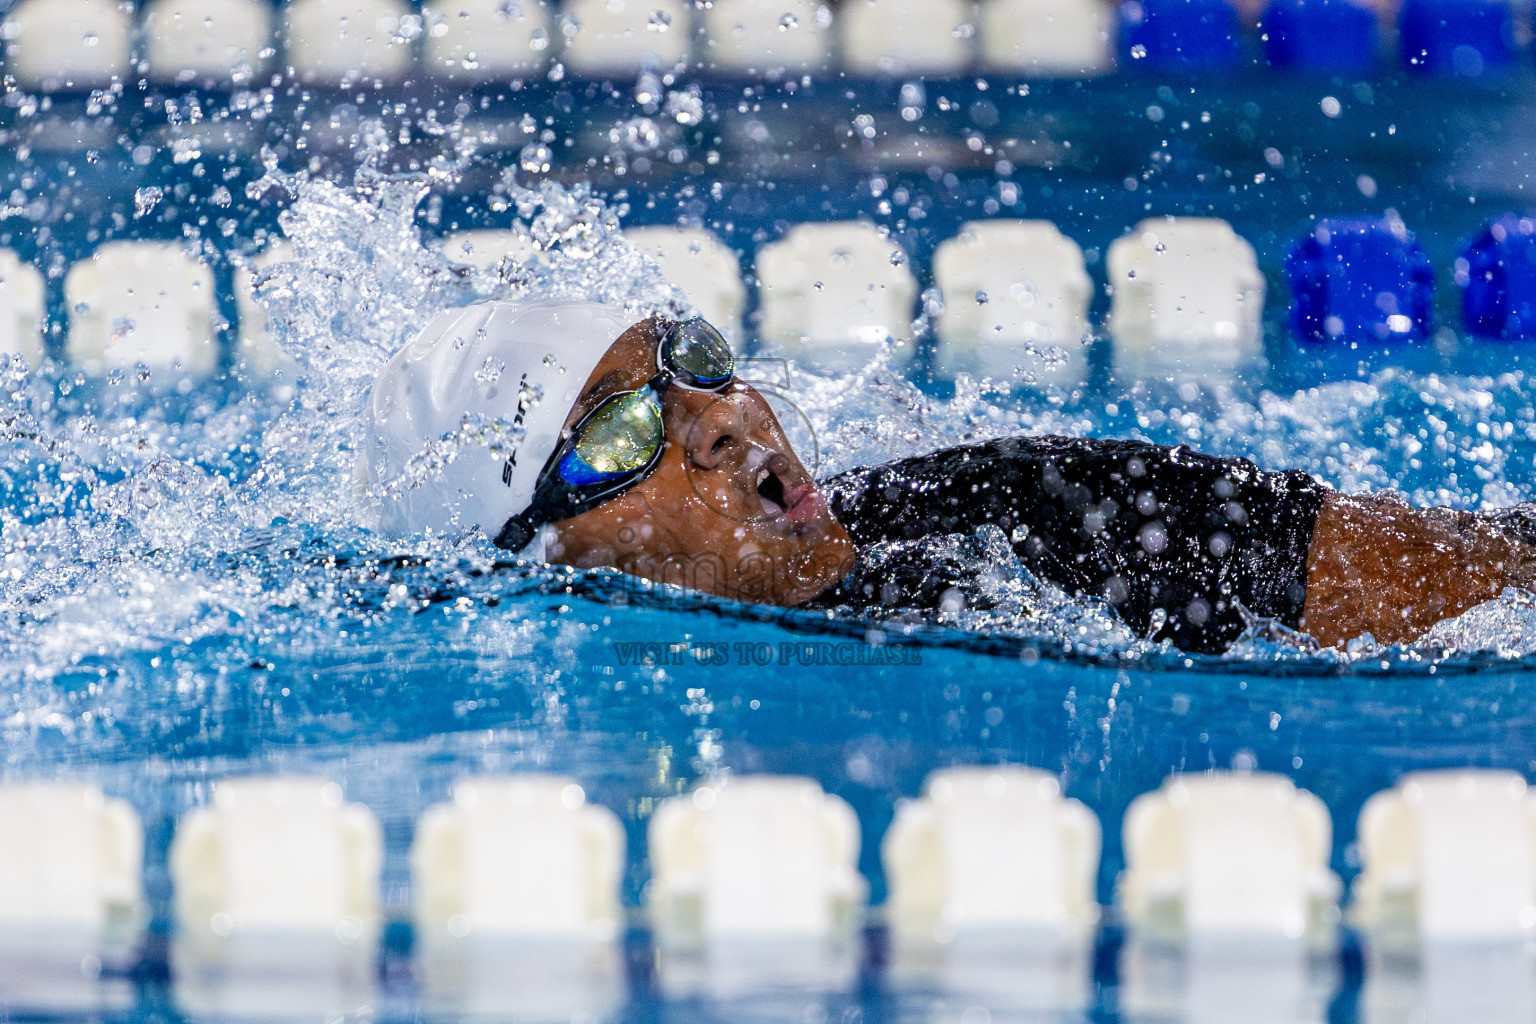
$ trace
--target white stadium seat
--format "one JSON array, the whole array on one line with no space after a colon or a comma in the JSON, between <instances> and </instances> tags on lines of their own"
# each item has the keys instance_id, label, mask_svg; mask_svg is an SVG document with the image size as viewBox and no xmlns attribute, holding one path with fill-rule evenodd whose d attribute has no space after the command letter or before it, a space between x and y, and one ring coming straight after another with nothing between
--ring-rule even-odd
<instances>
[{"instance_id":1,"label":"white stadium seat","mask_svg":"<svg viewBox=\"0 0 1536 1024\"><path fill-rule=\"evenodd\" d=\"M526 261L538 252L538 247L525 228L520 226L510 230L488 229L458 232L444 236L440 244L441 253L456 263L466 263L486 271L496 270L509 255L519 261Z\"/></svg>"},{"instance_id":2,"label":"white stadium seat","mask_svg":"<svg viewBox=\"0 0 1536 1024\"><path fill-rule=\"evenodd\" d=\"M543 67L551 55L554 33L552 6L543 0L436 0L423 6L424 35L423 66L430 75L451 80L477 81L502 80L529 75Z\"/></svg>"},{"instance_id":3,"label":"white stadium seat","mask_svg":"<svg viewBox=\"0 0 1536 1024\"><path fill-rule=\"evenodd\" d=\"M1242 940L1326 946L1331 940L1340 882L1328 867L1332 828L1326 806L1311 793L1298 789L1287 777L1268 773L1220 773L1173 776L1159 790L1135 798L1126 813L1123 830L1126 869L1120 880L1119 897L1127 924L1143 936L1177 942Z\"/></svg>"},{"instance_id":4,"label":"white stadium seat","mask_svg":"<svg viewBox=\"0 0 1536 1024\"><path fill-rule=\"evenodd\" d=\"M138 816L125 801L105 798L95 785L48 782L0 784L0 1004L8 1016L55 1016L61 1011L87 1011L114 1006L127 1010L133 1002L126 983L98 977L101 964L123 969L137 952L141 929L148 916L142 901L140 879L144 837Z\"/></svg>"},{"instance_id":5,"label":"white stadium seat","mask_svg":"<svg viewBox=\"0 0 1536 1024\"><path fill-rule=\"evenodd\" d=\"M0 785L0 932L61 930L94 933L133 917L139 909L143 836L138 816L125 801L105 798L96 786L64 783L15 783Z\"/></svg>"},{"instance_id":6,"label":"white stadium seat","mask_svg":"<svg viewBox=\"0 0 1536 1024\"><path fill-rule=\"evenodd\" d=\"M736 254L713 234L703 229L652 226L627 228L624 233L629 243L656 261L667 280L682 290L701 316L719 328L733 344L739 344L743 337L741 319L746 297Z\"/></svg>"},{"instance_id":7,"label":"white stadium seat","mask_svg":"<svg viewBox=\"0 0 1536 1024\"><path fill-rule=\"evenodd\" d=\"M274 17L272 4L266 0L155 0L148 7L142 24L149 78L156 81L174 82L247 83L269 63L263 52L273 47Z\"/></svg>"},{"instance_id":8,"label":"white stadium seat","mask_svg":"<svg viewBox=\"0 0 1536 1024\"><path fill-rule=\"evenodd\" d=\"M773 77L784 75L795 77L824 68L830 58L832 13L830 5L814 0L716 0L702 12L705 41L702 63L709 70L743 72Z\"/></svg>"},{"instance_id":9,"label":"white stadium seat","mask_svg":"<svg viewBox=\"0 0 1536 1024\"><path fill-rule=\"evenodd\" d=\"M237 268L235 275L235 292L239 321L238 357L245 361L247 370L259 376L269 375L288 364L290 359L270 336L266 310L256 299L257 288L268 289L281 286L279 282L265 276L265 272L292 259L292 246L283 239L272 239L248 265Z\"/></svg>"},{"instance_id":10,"label":"white stadium seat","mask_svg":"<svg viewBox=\"0 0 1536 1024\"><path fill-rule=\"evenodd\" d=\"M170 954L177 1008L186 1016L219 1019L340 1019L366 1013L377 1002L376 947L381 921L379 886L383 849L380 825L365 807L345 803L340 785L319 779L291 776L255 776L214 782L211 803L188 812L179 823L168 854L176 925Z\"/></svg>"},{"instance_id":11,"label":"white stadium seat","mask_svg":"<svg viewBox=\"0 0 1536 1024\"><path fill-rule=\"evenodd\" d=\"M1114 47L1115 35L1114 6L1101 0L980 0L978 29L983 65L990 69L1019 73L1034 77L1088 77L1111 72L1115 67Z\"/></svg>"},{"instance_id":12,"label":"white stadium seat","mask_svg":"<svg viewBox=\"0 0 1536 1024\"><path fill-rule=\"evenodd\" d=\"M35 367L44 355L42 331L46 310L45 284L41 272L8 249L0 249L0 354L19 354Z\"/></svg>"},{"instance_id":13,"label":"white stadium seat","mask_svg":"<svg viewBox=\"0 0 1536 1024\"><path fill-rule=\"evenodd\" d=\"M360 944L379 920L378 884L383 844L378 824L366 807L345 804L338 784L301 777L248 777L215 783L212 804L191 811L181 820L171 847L170 862L178 921L184 933L194 937L224 937L249 933L336 935L344 941Z\"/></svg>"},{"instance_id":14,"label":"white stadium seat","mask_svg":"<svg viewBox=\"0 0 1536 1024\"><path fill-rule=\"evenodd\" d=\"M1373 795L1361 811L1357 833L1362 869L1352 886L1354 920L1378 943L1391 947L1446 941L1513 941L1536 934L1536 798L1519 775L1506 771L1454 770L1408 774L1394 789Z\"/></svg>"},{"instance_id":15,"label":"white stadium seat","mask_svg":"<svg viewBox=\"0 0 1536 1024\"><path fill-rule=\"evenodd\" d=\"M967 931L1020 931L1080 943L1090 938L1099 915L1095 895L1101 833L1096 817L1080 802L1063 798L1056 776L1042 770L1008 766L945 769L928 777L923 798L901 805L881 847L889 888L887 919L899 940L923 942L944 941Z\"/></svg>"},{"instance_id":16,"label":"white stadium seat","mask_svg":"<svg viewBox=\"0 0 1536 1024\"><path fill-rule=\"evenodd\" d=\"M459 780L453 787L453 802L431 807L419 820L411 853L419 979L429 1006L449 1013L540 1019L603 1019L622 1002L622 978L616 941L624 923L618 892L625 863L623 825L609 809L587 803L582 788L569 778L531 774Z\"/></svg>"},{"instance_id":17,"label":"white stadium seat","mask_svg":"<svg viewBox=\"0 0 1536 1024\"><path fill-rule=\"evenodd\" d=\"M116 0L23 0L6 14L0 26L0 36L6 40L4 72L14 77L21 89L90 91L126 79L132 74L131 61L133 23L127 7Z\"/></svg>"},{"instance_id":18,"label":"white stadium seat","mask_svg":"<svg viewBox=\"0 0 1536 1024\"><path fill-rule=\"evenodd\" d=\"M867 889L856 868L860 841L857 817L844 800L825 794L813 780L793 777L741 776L665 801L653 815L648 829L652 880L648 895L658 931L668 940L696 931L707 939L772 936L821 939L845 934L855 923Z\"/></svg>"},{"instance_id":19,"label":"white stadium seat","mask_svg":"<svg viewBox=\"0 0 1536 1024\"><path fill-rule=\"evenodd\" d=\"M867 364L889 343L894 343L893 360L900 367L912 356L911 317L918 284L906 265L906 255L899 244L863 221L798 224L781 240L760 250L755 265L760 288L760 339L779 354L828 370L852 370Z\"/></svg>"},{"instance_id":20,"label":"white stadium seat","mask_svg":"<svg viewBox=\"0 0 1536 1024\"><path fill-rule=\"evenodd\" d=\"M418 937L436 939L492 933L611 940L622 922L618 889L624 865L624 833L616 816L604 807L587 804L581 787L568 778L531 775L462 780L454 785L452 803L431 807L419 822L411 856Z\"/></svg>"},{"instance_id":21,"label":"white stadium seat","mask_svg":"<svg viewBox=\"0 0 1536 1024\"><path fill-rule=\"evenodd\" d=\"M1144 220L1129 234L1113 242L1108 254L1109 282L1114 292L1108 326L1114 342L1114 366L1121 375L1132 378L1205 377L1227 378L1241 368L1263 360L1262 319L1266 286L1252 247L1221 219L1164 217Z\"/></svg>"},{"instance_id":22,"label":"white stadium seat","mask_svg":"<svg viewBox=\"0 0 1536 1024\"><path fill-rule=\"evenodd\" d=\"M290 0L285 11L285 35L288 63L305 83L345 87L360 81L397 79L405 74L412 62L411 43L400 34L405 18L415 17L410 6L400 0Z\"/></svg>"},{"instance_id":23,"label":"white stadium seat","mask_svg":"<svg viewBox=\"0 0 1536 1024\"><path fill-rule=\"evenodd\" d=\"M852 73L867 75L956 75L971 64L976 10L970 0L844 0L837 13L843 67Z\"/></svg>"},{"instance_id":24,"label":"white stadium seat","mask_svg":"<svg viewBox=\"0 0 1536 1024\"><path fill-rule=\"evenodd\" d=\"M627 76L631 79L643 69L670 70L687 63L692 38L691 5L684 0L572 0L563 7L570 20L572 34L566 35L561 59L573 74L590 78L609 76Z\"/></svg>"},{"instance_id":25,"label":"white stadium seat","mask_svg":"<svg viewBox=\"0 0 1536 1024\"><path fill-rule=\"evenodd\" d=\"M65 356L91 372L130 368L141 362L153 370L178 368L196 376L214 371L218 362L215 332L216 298L211 270L176 243L146 242L112 242L101 245L91 257L73 264L65 278L65 294L71 321Z\"/></svg>"},{"instance_id":26,"label":"white stadium seat","mask_svg":"<svg viewBox=\"0 0 1536 1024\"><path fill-rule=\"evenodd\" d=\"M934 328L938 341L935 368L948 377L960 372L999 378L1017 375L1037 385L1070 387L1084 382L1088 373L1086 340L1090 331L1087 313L1093 287L1080 248L1048 221L996 220L964 224L959 234L938 246L933 263L935 282L944 295L944 311Z\"/></svg>"}]
</instances>

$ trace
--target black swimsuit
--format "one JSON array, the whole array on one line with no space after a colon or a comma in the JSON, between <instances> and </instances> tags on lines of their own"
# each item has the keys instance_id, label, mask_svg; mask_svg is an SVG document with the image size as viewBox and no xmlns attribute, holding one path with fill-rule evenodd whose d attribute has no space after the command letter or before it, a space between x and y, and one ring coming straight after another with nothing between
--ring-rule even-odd
<instances>
[{"instance_id":1,"label":"black swimsuit","mask_svg":"<svg viewBox=\"0 0 1536 1024\"><path fill-rule=\"evenodd\" d=\"M972 535L986 523L1001 528L1021 562L1036 576L1072 592L1103 596L1135 631L1191 651L1216 652L1228 646L1246 627L1244 612L1299 628L1304 601L1308 548L1326 489L1302 472L1265 473L1246 460L1205 456L1183 447L1168 448L1135 441L1030 437L997 440L847 472L823 483L833 512L861 548L859 563L848 577L816 600L816 605L874 609L935 608L954 592L974 600L976 587L966 585L967 561L948 546L914 542L949 534ZM884 557L901 548L924 557ZM869 557L878 546L883 558Z\"/></svg>"}]
</instances>

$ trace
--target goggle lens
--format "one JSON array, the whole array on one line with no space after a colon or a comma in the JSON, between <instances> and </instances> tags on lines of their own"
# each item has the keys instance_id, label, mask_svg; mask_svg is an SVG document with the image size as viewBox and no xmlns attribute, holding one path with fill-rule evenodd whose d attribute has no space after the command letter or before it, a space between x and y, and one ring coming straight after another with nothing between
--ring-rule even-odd
<instances>
[{"instance_id":1,"label":"goggle lens","mask_svg":"<svg viewBox=\"0 0 1536 1024\"><path fill-rule=\"evenodd\" d=\"M717 387L730 379L734 372L734 358L727 342L715 328L704 320L696 318L678 323L670 330L666 339L661 364L671 370L686 384L706 388Z\"/></svg>"},{"instance_id":2,"label":"goggle lens","mask_svg":"<svg viewBox=\"0 0 1536 1024\"><path fill-rule=\"evenodd\" d=\"M542 525L580 512L632 484L655 465L665 439L661 395L671 383L708 391L721 391L734 376L734 358L724 337L709 323L696 318L670 324L658 347L658 374L638 390L610 396L578 425L576 436L566 441L541 473L530 507L506 520L494 543L513 550L521 550Z\"/></svg>"},{"instance_id":3,"label":"goggle lens","mask_svg":"<svg viewBox=\"0 0 1536 1024\"><path fill-rule=\"evenodd\" d=\"M613 475L634 473L646 468L656 455L664 436L661 406L649 391L639 391L617 396L599 407L586 423L572 453L580 462L574 465L569 455L560 468L568 483L579 485L596 482Z\"/></svg>"}]
</instances>

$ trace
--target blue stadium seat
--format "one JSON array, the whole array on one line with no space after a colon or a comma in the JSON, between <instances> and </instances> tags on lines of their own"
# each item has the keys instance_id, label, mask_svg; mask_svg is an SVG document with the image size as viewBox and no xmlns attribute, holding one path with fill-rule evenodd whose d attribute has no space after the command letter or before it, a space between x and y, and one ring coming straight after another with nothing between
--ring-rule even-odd
<instances>
[{"instance_id":1,"label":"blue stadium seat","mask_svg":"<svg viewBox=\"0 0 1536 1024\"><path fill-rule=\"evenodd\" d=\"M1241 59L1240 28L1237 11L1224 0L1127 0L1120 6L1122 51L1127 68L1158 71L1207 70L1235 67Z\"/></svg>"},{"instance_id":2,"label":"blue stadium seat","mask_svg":"<svg viewBox=\"0 0 1536 1024\"><path fill-rule=\"evenodd\" d=\"M1469 244L1455 264L1456 281L1462 292L1464 320L1467 330L1474 335L1491 338L1536 338L1536 221L1532 217L1508 214L1489 223L1481 234Z\"/></svg>"},{"instance_id":3,"label":"blue stadium seat","mask_svg":"<svg viewBox=\"0 0 1536 1024\"><path fill-rule=\"evenodd\" d=\"M1285 271L1292 293L1290 324L1301 341L1370 342L1393 340L1422 340L1431 330L1434 283L1433 268L1422 247L1398 220L1361 219L1319 220L1311 233L1298 240L1285 260Z\"/></svg>"},{"instance_id":4,"label":"blue stadium seat","mask_svg":"<svg viewBox=\"0 0 1536 1024\"><path fill-rule=\"evenodd\" d=\"M1399 15L1400 42L1403 58L1410 70L1422 74L1444 77L1475 78L1511 71L1514 62L1512 5L1504 0L1406 0Z\"/></svg>"},{"instance_id":5,"label":"blue stadium seat","mask_svg":"<svg viewBox=\"0 0 1536 1024\"><path fill-rule=\"evenodd\" d=\"M1271 66L1320 71L1365 71L1374 65L1377 53L1377 17L1374 11L1350 0L1275 0L1264 14L1260 27L1264 36L1266 57Z\"/></svg>"}]
</instances>

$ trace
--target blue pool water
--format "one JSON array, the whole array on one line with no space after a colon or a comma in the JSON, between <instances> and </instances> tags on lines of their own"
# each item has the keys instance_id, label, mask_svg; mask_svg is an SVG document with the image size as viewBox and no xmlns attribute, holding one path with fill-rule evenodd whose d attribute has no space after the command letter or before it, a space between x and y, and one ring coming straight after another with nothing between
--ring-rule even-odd
<instances>
[{"instance_id":1,"label":"blue pool water","mask_svg":"<svg viewBox=\"0 0 1536 1024\"><path fill-rule=\"evenodd\" d=\"M1314 651L1298 638L1260 629L1222 657L1190 655L1135 638L1099 605L1042 588L1005 555L995 559L1000 611L885 626L738 605L613 576L507 563L490 546L383 540L358 527L347 494L359 404L375 368L435 311L504 289L490 274L458 274L429 244L443 230L530 218L560 244L524 286L533 292L671 301L664 282L635 262L605 220L622 204L629 223L703 222L745 253L798 221L864 213L891 228L919 266L962 220L999 211L1053 219L1094 256L1144 215L1181 212L1226 216L1255 246L1270 280L1266 375L1221 385L1169 388L1113 381L1100 350L1088 387L1056 396L975 384L914 384L885 366L840 379L797 370L788 390L817 433L823 474L972 439L1036 431L1140 437L1305 469L1346 490L1398 488L1416 502L1498 507L1536 495L1536 390L1519 347L1463 337L1449 279L1452 254L1493 213L1523 205L1531 82L1482 93L1427 84L1229 82L1209 97L1186 83L1041 87L1035 101L994 102L976 82L955 83L954 125L932 99L928 125L956 169L936 175L855 149L816 153L784 143L835 108L800 94L754 101L785 159L769 168L740 134L718 195L685 178L584 173L614 205L560 187L527 193L504 183L505 153L436 166L345 103L280 136L268 170L251 149L210 157L201 177L180 164L9 152L9 184L41 204L9 241L43 261L76 259L102 238L168 236L196 223L221 259L279 225L297 248L265 293L270 319L300 369L275 384L230 377L187 386L158 374L91 381L56 363L28 375L10 363L1 393L0 739L4 778L86 778L131 801L146 820L153 937L137 964L134 1020L168 1015L164 936L170 926L166 850L175 821L225 775L287 770L331 777L379 816L386 832L385 904L402 921L409 903L407 853L414 820L462 774L534 768L568 773L627 824L626 900L637 904L646 878L644 828L652 806L712 772L808 774L857 809L873 903L885 895L877 848L895 807L937 766L1013 761L1049 769L1104 822L1099 900L1111 903L1125 806L1172 772L1243 766L1284 773L1325 800L1334 818L1333 869L1354 874L1354 820L1365 799L1410 769L1474 765L1536 773L1536 602L1511 592L1404 648ZM1297 350L1285 332L1280 260L1312 216L1390 208L1420 234L1442 277L1437 337L1388 352ZM858 993L784 1011L797 1020L924 1016L883 987L878 931L871 936ZM629 1020L734 1018L746 1011L675 1004L657 994L639 931L631 939ZM383 1017L412 1018L408 928L387 933ZM964 155L965 118L1001 120L1014 142L1010 173ZM1094 1020L1117 1020L1113 922L1098 947ZM1360 963L1347 947L1330 998L1330 1019L1354 1019ZM309 175L295 174L297 137L319 152L326 131L341 136ZM1029 163L1024 152L1066 140L1091 151ZM134 218L134 197L158 180L167 197ZM211 182L232 170L233 205L216 206ZM1322 94L1343 96L1346 127L1317 108Z\"/></svg>"}]
</instances>

